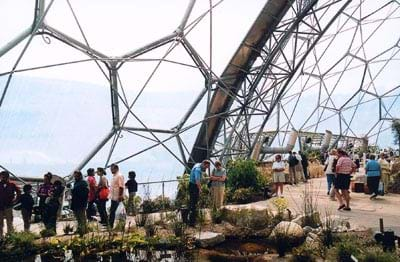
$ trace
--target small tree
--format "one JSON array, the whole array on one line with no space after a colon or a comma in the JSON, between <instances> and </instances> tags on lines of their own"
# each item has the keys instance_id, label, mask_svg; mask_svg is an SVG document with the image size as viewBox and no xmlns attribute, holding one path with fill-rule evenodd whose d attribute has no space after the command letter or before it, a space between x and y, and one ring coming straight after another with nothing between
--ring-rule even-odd
<instances>
[{"instance_id":1,"label":"small tree","mask_svg":"<svg viewBox=\"0 0 400 262\"><path fill-rule=\"evenodd\" d=\"M392 132L394 136L394 143L398 145L399 145L399 151L400 149L400 120L394 120L392 123Z\"/></svg>"}]
</instances>

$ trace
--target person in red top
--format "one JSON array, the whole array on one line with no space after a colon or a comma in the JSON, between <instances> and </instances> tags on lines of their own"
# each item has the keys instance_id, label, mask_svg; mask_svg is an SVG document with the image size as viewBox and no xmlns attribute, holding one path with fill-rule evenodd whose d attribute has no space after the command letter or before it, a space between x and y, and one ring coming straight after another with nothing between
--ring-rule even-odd
<instances>
[{"instance_id":1,"label":"person in red top","mask_svg":"<svg viewBox=\"0 0 400 262\"><path fill-rule=\"evenodd\" d=\"M0 236L2 239L3 235L4 219L6 219L7 227L7 232L10 233L14 231L13 224L13 205L18 202L19 198L20 198L21 192L17 185L14 183L9 181L9 172L3 170L0 174Z\"/></svg>"},{"instance_id":2,"label":"person in red top","mask_svg":"<svg viewBox=\"0 0 400 262\"><path fill-rule=\"evenodd\" d=\"M349 191L351 174L355 171L356 167L354 163L343 149L337 149L338 156L338 160L336 166L336 178L334 182L335 191L337 199L338 199L340 204L338 210L342 209L347 211L351 211L350 204L350 200ZM339 191L339 190L341 190L341 195Z\"/></svg>"},{"instance_id":3,"label":"person in red top","mask_svg":"<svg viewBox=\"0 0 400 262\"><path fill-rule=\"evenodd\" d=\"M94 205L96 198L97 187L96 182L95 175L95 171L92 167L87 170L87 174L88 176L87 180L89 187L88 202L88 206L86 212L87 218L89 221L93 221L95 219L92 217L96 215L96 209Z\"/></svg>"}]
</instances>

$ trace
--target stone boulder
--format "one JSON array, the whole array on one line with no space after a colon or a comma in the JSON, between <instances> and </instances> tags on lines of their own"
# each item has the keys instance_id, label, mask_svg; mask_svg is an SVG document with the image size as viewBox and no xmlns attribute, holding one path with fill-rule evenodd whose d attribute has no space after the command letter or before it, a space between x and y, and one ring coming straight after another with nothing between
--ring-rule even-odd
<instances>
[{"instance_id":1,"label":"stone boulder","mask_svg":"<svg viewBox=\"0 0 400 262\"><path fill-rule=\"evenodd\" d=\"M252 208L245 206L225 206L222 211L224 215L224 219L228 222L234 225L241 227L249 227L255 229L262 229L268 226L268 222L267 217L272 213L266 208Z\"/></svg>"},{"instance_id":2,"label":"stone boulder","mask_svg":"<svg viewBox=\"0 0 400 262\"><path fill-rule=\"evenodd\" d=\"M299 239L305 238L304 237L304 232L301 226L296 223L287 221L282 221L277 225L276 225L272 232L270 236L271 238L275 238L278 235L284 235L290 238Z\"/></svg>"},{"instance_id":3,"label":"stone boulder","mask_svg":"<svg viewBox=\"0 0 400 262\"><path fill-rule=\"evenodd\" d=\"M219 233L218 233L207 231L203 232L200 232L200 234L195 233L195 240L197 245L203 248L210 247L212 247L221 243L225 241L225 237L223 234Z\"/></svg>"}]
</instances>

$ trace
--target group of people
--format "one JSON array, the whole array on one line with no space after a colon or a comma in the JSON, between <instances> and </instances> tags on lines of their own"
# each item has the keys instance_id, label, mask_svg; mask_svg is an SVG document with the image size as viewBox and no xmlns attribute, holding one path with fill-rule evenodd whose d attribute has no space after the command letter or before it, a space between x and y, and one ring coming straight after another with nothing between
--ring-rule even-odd
<instances>
[{"instance_id":1,"label":"group of people","mask_svg":"<svg viewBox=\"0 0 400 262\"><path fill-rule=\"evenodd\" d=\"M289 176L288 182L284 173L286 165L282 158L282 155L279 154L275 155L275 160L272 165L273 177L273 181L275 185L275 191L277 196L283 197L283 185L287 182L292 185L297 185L300 179L304 181L302 182L306 182L309 178L308 165L308 159L306 155L300 151L298 153L294 152L290 152L287 160L288 164Z\"/></svg>"},{"instance_id":2,"label":"group of people","mask_svg":"<svg viewBox=\"0 0 400 262\"><path fill-rule=\"evenodd\" d=\"M201 182L203 173L205 173L210 167L211 162L208 160L203 160L202 162L194 165L191 171L189 179L189 226L195 226L197 217L197 206L201 192L202 188ZM222 167L222 163L219 161L215 161L214 165L215 167L210 174L209 181L210 188L213 202L213 208L219 209L223 204L224 200L225 188L225 183L227 176L226 169Z\"/></svg>"},{"instance_id":3,"label":"group of people","mask_svg":"<svg viewBox=\"0 0 400 262\"><path fill-rule=\"evenodd\" d=\"M129 171L129 180L124 184L124 178L119 171L118 165L112 164L110 168L113 175L110 186L106 176L105 168L98 167L96 171L92 168L87 169L87 179L85 180L81 171L76 171L73 173L74 181L71 191L70 207L77 221L77 232L81 235L87 233L87 221L93 221L98 210L100 217L100 223L105 226L113 228L117 208L124 199L124 195L125 187L128 188L129 195L128 204L128 213L132 214L135 212L134 203L134 199L137 189L136 175L134 171ZM10 173L3 170L0 174L0 237L3 236L4 219L6 220L8 233L13 232L13 207L19 206L24 223L24 230L29 232L35 202L32 196L32 185L26 183L23 187L23 195L17 185L9 179ZM60 180L56 180L52 183L53 175L49 172L44 175L43 182L37 189L38 205L36 209L46 229L55 233L57 219L61 212L65 188ZM106 207L107 200L111 200L111 206L108 214ZM94 178L97 173L98 181Z\"/></svg>"},{"instance_id":4,"label":"group of people","mask_svg":"<svg viewBox=\"0 0 400 262\"><path fill-rule=\"evenodd\" d=\"M350 198L349 193L351 174L359 170L361 165L359 156L357 154L352 160L345 151L341 149L332 149L329 154L325 162L325 172L327 179L328 190L327 194L331 196L332 200L338 199L339 203L339 210L343 209L344 210L350 211ZM364 167L368 191L371 195L370 200L375 199L379 194L379 186L381 183L383 193L387 193L387 188L389 183L390 169L389 162L386 160L387 156L382 152L378 161L374 154L369 154Z\"/></svg>"},{"instance_id":5,"label":"group of people","mask_svg":"<svg viewBox=\"0 0 400 262\"><path fill-rule=\"evenodd\" d=\"M136 175L134 171L129 171L129 179L125 184L123 175L120 173L119 166L113 163L110 168L110 169L113 176L110 185L106 177L105 169L100 167L95 171L92 167L87 170L87 180L85 181L81 172L76 170L74 173L74 184L71 190L71 210L73 211L76 218L78 227L77 232L81 235L87 233L87 221L94 221L98 210L100 217L100 224L106 227L113 228L116 216L116 211L118 207L124 200L125 188L128 188L129 193L128 206L128 210L132 210L133 198L137 191ZM108 200L112 200L108 214L106 206ZM96 183L95 174L99 177Z\"/></svg>"}]
</instances>

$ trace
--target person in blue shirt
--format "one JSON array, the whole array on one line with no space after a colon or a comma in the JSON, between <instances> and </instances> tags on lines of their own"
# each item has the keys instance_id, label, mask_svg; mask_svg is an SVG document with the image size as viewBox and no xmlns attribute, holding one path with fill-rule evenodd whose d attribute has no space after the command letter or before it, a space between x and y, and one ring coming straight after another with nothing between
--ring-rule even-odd
<instances>
[{"instance_id":1,"label":"person in blue shirt","mask_svg":"<svg viewBox=\"0 0 400 262\"><path fill-rule=\"evenodd\" d=\"M190 226L194 227L196 223L197 211L197 205L201 191L201 181L202 173L206 171L210 166L210 161L208 160L203 160L202 163L198 163L194 165L191 171L189 181L189 226Z\"/></svg>"},{"instance_id":2,"label":"person in blue shirt","mask_svg":"<svg viewBox=\"0 0 400 262\"><path fill-rule=\"evenodd\" d=\"M367 184L369 191L369 193L372 193L372 196L370 198L371 200L377 198L378 194L379 183L381 175L381 170L380 165L375 159L375 155L370 154L369 159L365 167L365 171L367 178Z\"/></svg>"}]
</instances>

